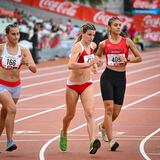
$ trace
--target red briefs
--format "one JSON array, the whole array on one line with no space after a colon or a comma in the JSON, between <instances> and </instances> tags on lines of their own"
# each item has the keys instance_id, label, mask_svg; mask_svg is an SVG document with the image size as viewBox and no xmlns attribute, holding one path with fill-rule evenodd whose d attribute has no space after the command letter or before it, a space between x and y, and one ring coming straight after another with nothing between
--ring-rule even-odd
<instances>
[{"instance_id":1,"label":"red briefs","mask_svg":"<svg viewBox=\"0 0 160 160\"><path fill-rule=\"evenodd\" d=\"M74 90L75 91L79 94L80 94L89 86L93 84L93 82L87 82L83 84L78 84L80 85L76 84L71 85L73 84L69 85L71 84L67 84L67 88L68 86L69 88Z\"/></svg>"},{"instance_id":2,"label":"red briefs","mask_svg":"<svg viewBox=\"0 0 160 160\"><path fill-rule=\"evenodd\" d=\"M20 80L14 82L10 82L0 79L0 84L6 86L11 87L15 87L21 84Z\"/></svg>"}]
</instances>

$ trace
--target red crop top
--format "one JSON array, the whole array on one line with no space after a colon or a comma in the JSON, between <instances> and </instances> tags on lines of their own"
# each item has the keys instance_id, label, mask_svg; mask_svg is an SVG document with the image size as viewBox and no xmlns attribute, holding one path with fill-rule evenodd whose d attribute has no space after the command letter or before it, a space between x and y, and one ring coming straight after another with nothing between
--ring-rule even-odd
<instances>
[{"instance_id":1,"label":"red crop top","mask_svg":"<svg viewBox=\"0 0 160 160\"><path fill-rule=\"evenodd\" d=\"M106 61L107 65L114 66L118 63L120 63L121 62L119 58L121 56L125 56L123 57L128 58L128 47L126 43L126 38L122 37L120 42L117 44L115 44L111 43L109 39L108 38L105 42L105 48L104 53L106 56ZM127 63L123 64L126 65L126 64Z\"/></svg>"},{"instance_id":2,"label":"red crop top","mask_svg":"<svg viewBox=\"0 0 160 160\"><path fill-rule=\"evenodd\" d=\"M80 63L87 62L91 59L95 57L94 56L93 51L94 51L91 44L90 45L90 54L89 54L86 52L84 47L81 42L79 42L81 46L82 50L82 53L81 54L78 58L77 62Z\"/></svg>"}]
</instances>

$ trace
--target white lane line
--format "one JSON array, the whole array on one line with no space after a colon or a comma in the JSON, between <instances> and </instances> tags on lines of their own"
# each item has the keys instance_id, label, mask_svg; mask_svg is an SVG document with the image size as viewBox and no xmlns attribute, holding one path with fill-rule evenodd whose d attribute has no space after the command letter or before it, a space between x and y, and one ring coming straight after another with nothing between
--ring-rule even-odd
<instances>
[{"instance_id":1,"label":"white lane line","mask_svg":"<svg viewBox=\"0 0 160 160\"><path fill-rule=\"evenodd\" d=\"M23 80L30 79L32 79L42 77L54 75L57 75L63 73L68 73L68 69L66 67L66 70L58 71L53 71L49 73L35 74L32 76L28 76L20 78ZM139 65L147 64L153 62L157 63L156 62L156 61L159 62L160 58L156 58L156 59L147 60L143 62L142 60L142 63L137 63L136 66ZM128 67L131 67L135 65L133 64L128 64L127 68ZM104 70L102 69L103 70L98 70L101 72Z\"/></svg>"},{"instance_id":2,"label":"white lane line","mask_svg":"<svg viewBox=\"0 0 160 160\"><path fill-rule=\"evenodd\" d=\"M40 133L40 131L30 130L17 130L19 131L14 131L15 134L31 134Z\"/></svg>"},{"instance_id":3,"label":"white lane line","mask_svg":"<svg viewBox=\"0 0 160 160\"><path fill-rule=\"evenodd\" d=\"M67 68L68 65L67 64L65 65L57 65L46 67L38 67L38 71L43 71L53 69L65 68L63 67ZM22 73L27 73L31 72L27 69L25 70L23 70Z\"/></svg>"},{"instance_id":4,"label":"white lane line","mask_svg":"<svg viewBox=\"0 0 160 160\"><path fill-rule=\"evenodd\" d=\"M115 138L119 141L138 141L142 138L125 138L117 137ZM69 139L69 141L88 141L88 138L72 138L68 137ZM96 137L100 139L102 138L100 137ZM159 140L157 139L153 140L155 141ZM57 140L59 139L55 140L55 141L59 141ZM160 153L159 152L159 154L160 154Z\"/></svg>"},{"instance_id":5,"label":"white lane line","mask_svg":"<svg viewBox=\"0 0 160 160\"><path fill-rule=\"evenodd\" d=\"M154 78L156 78L160 76L160 74L158 74L156 75L142 79L131 83L129 83L125 86L128 86L126 87L131 86L145 81L150 80ZM100 80L96 80L93 82L98 82Z\"/></svg>"},{"instance_id":6,"label":"white lane line","mask_svg":"<svg viewBox=\"0 0 160 160\"><path fill-rule=\"evenodd\" d=\"M63 67L67 68L68 65L66 64L64 65L57 65L46 67L38 67L38 71L43 71L53 69L65 68ZM148 51L150 52L146 52L142 53L142 57L144 58L148 58L149 56L149 59L153 57L159 58L157 57L159 54L158 55L159 51ZM20 73L24 74L22 73L27 73L31 72L27 69L25 70L24 70ZM142 63L144 62L143 60Z\"/></svg>"},{"instance_id":7,"label":"white lane line","mask_svg":"<svg viewBox=\"0 0 160 160\"><path fill-rule=\"evenodd\" d=\"M146 100L147 99L148 99L157 95L160 94L160 91L159 91L157 92L156 92L152 94L141 99L136 101L124 106L124 107L121 108L125 109L131 106Z\"/></svg>"},{"instance_id":8,"label":"white lane line","mask_svg":"<svg viewBox=\"0 0 160 160\"><path fill-rule=\"evenodd\" d=\"M142 97L147 95L145 93L141 94L137 93L137 94L130 93L132 94L128 94L125 96L130 97Z\"/></svg>"},{"instance_id":9,"label":"white lane line","mask_svg":"<svg viewBox=\"0 0 160 160\"><path fill-rule=\"evenodd\" d=\"M152 137L159 132L160 132L160 128L159 128L147 136L141 141L140 146L139 148L142 155L145 159L146 160L151 160L147 155L145 152L144 147L146 142Z\"/></svg>"},{"instance_id":10,"label":"white lane line","mask_svg":"<svg viewBox=\"0 0 160 160\"><path fill-rule=\"evenodd\" d=\"M32 141L36 142L40 142L44 141L45 142L49 140L50 139L46 137L45 139L45 137L36 139L37 138L36 136L35 139L30 139L28 137L25 139L26 138L22 139L16 139L16 142L32 142ZM138 141L141 139L139 138L124 138L118 137L117 140L120 141ZM89 139L87 138L69 138L69 141L86 141ZM160 155L160 153L148 153L149 155L156 156ZM6 140L0 140L0 142L5 143L6 143ZM58 141L58 139L54 140L57 141ZM156 138L155 141L157 141Z\"/></svg>"},{"instance_id":11,"label":"white lane line","mask_svg":"<svg viewBox=\"0 0 160 160\"><path fill-rule=\"evenodd\" d=\"M42 85L50 83L54 83L68 79L66 78L68 77L63 77L61 78L52 80L44 81L37 83L33 83L28 85L22 86L22 88L26 88L33 87L40 85ZM144 68L136 70L137 71L131 71L127 72L127 75L131 75L135 73L142 72L147 70L156 68L160 67L160 65L155 65L153 66ZM103 72L103 70L99 70L98 73L99 74Z\"/></svg>"},{"instance_id":12,"label":"white lane line","mask_svg":"<svg viewBox=\"0 0 160 160\"><path fill-rule=\"evenodd\" d=\"M51 109L40 112L37 113L32 115L21 118L22 119L15 120L15 123L20 121L35 117L43 114L46 113L59 109L63 108L64 106L65 108L65 104L63 105L61 105ZM152 77L151 77L137 81L127 84L127 87L130 86L143 82L149 80L153 78L155 78L158 76L154 76ZM46 94L45 94L46 93L42 94L35 96L24 99L20 99L22 100L20 102L28 100L35 98L42 97L40 96L45 96ZM96 97L102 95L99 93L93 96L95 96ZM52 93L49 92L47 94L50 94L52 94L54 92L55 93L53 90ZM66 89L61 89L64 90Z\"/></svg>"},{"instance_id":13,"label":"white lane line","mask_svg":"<svg viewBox=\"0 0 160 160\"><path fill-rule=\"evenodd\" d=\"M19 139L21 140L16 139L16 142L40 142L44 141L45 142L49 140L50 139L46 137L46 138L31 139L26 138L28 139ZM141 139L136 138L138 139L128 138L117 138L118 141L138 141ZM69 138L69 141L86 141L89 139L87 138ZM156 156L160 155L160 153L148 153L153 156L153 155ZM1 143L6 143L6 140L0 140ZM55 141L59 141L57 140L59 139L55 140Z\"/></svg>"},{"instance_id":14,"label":"white lane line","mask_svg":"<svg viewBox=\"0 0 160 160\"><path fill-rule=\"evenodd\" d=\"M33 139L27 140L29 139L24 139L20 140L16 139L16 142L38 142L45 141L45 142L49 139L45 138L47 139ZM1 140L0 142L5 142L6 144L6 140ZM35 145L35 144L34 143L34 145Z\"/></svg>"},{"instance_id":15,"label":"white lane line","mask_svg":"<svg viewBox=\"0 0 160 160\"><path fill-rule=\"evenodd\" d=\"M36 78L49 76L52 75L58 75L62 73L68 73L68 69L66 67L66 70L54 72L46 73L40 74L36 74L33 76L22 77L21 79L23 80Z\"/></svg>"},{"instance_id":16,"label":"white lane line","mask_svg":"<svg viewBox=\"0 0 160 160\"><path fill-rule=\"evenodd\" d=\"M140 138L141 139L146 137L144 136L132 135L128 135L127 134L119 136L119 138ZM152 137L152 140L159 139L160 139L160 136L156 136Z\"/></svg>"},{"instance_id":17,"label":"white lane line","mask_svg":"<svg viewBox=\"0 0 160 160\"><path fill-rule=\"evenodd\" d=\"M41 160L45 160L44 154L46 149L51 143L59 138L59 135L55 137L54 138L49 140L48 142L43 145L39 153L39 159ZM160 93L160 91L154 93L150 95L148 95L148 96L138 100L139 101L136 101L127 105L121 108L124 109L125 109L133 105L141 102L146 100L147 99L148 99ZM86 123L85 123L81 125L72 129L73 130L69 130L68 133L71 133L87 125ZM105 116L103 116L96 118L95 121L97 121L103 118Z\"/></svg>"},{"instance_id":18,"label":"white lane line","mask_svg":"<svg viewBox=\"0 0 160 160\"><path fill-rule=\"evenodd\" d=\"M136 81L132 83L126 85L128 86L140 83L141 82L142 82L153 79L154 78L156 78L160 76L160 74L158 74L153 76L140 80Z\"/></svg>"},{"instance_id":19,"label":"white lane line","mask_svg":"<svg viewBox=\"0 0 160 160\"><path fill-rule=\"evenodd\" d=\"M141 72L144 71L151 69L154 69L160 67L159 63L158 65L154 65L154 66L147 67L140 69ZM138 70L133 70L135 71L126 72L127 76L128 75L135 73L138 73L140 71Z\"/></svg>"},{"instance_id":20,"label":"white lane line","mask_svg":"<svg viewBox=\"0 0 160 160\"><path fill-rule=\"evenodd\" d=\"M20 137L25 136L49 136L54 137L52 136L57 136L60 134L58 133L43 134L39 133L38 134L36 133L24 133L20 134L14 134L14 136L18 136L18 137L22 136ZM123 139L128 138L132 138L135 139L133 138L141 139L146 137L144 136L137 136L129 135L125 135L125 132L115 132L116 139L117 138L125 138ZM74 134L69 134L68 137L87 137L88 140L88 135L86 134L87 135L83 134L84 135L80 134L76 134L72 133ZM156 140L160 140L160 136L155 136L151 138L151 141ZM4 136L6 136L6 134L1 134ZM100 134L99 132L98 135Z\"/></svg>"},{"instance_id":21,"label":"white lane line","mask_svg":"<svg viewBox=\"0 0 160 160\"><path fill-rule=\"evenodd\" d=\"M146 153L152 156L160 156L160 153Z\"/></svg>"},{"instance_id":22,"label":"white lane line","mask_svg":"<svg viewBox=\"0 0 160 160\"><path fill-rule=\"evenodd\" d=\"M38 136L42 137L45 136L49 136L54 137L52 136L57 136L60 134L58 133L42 133L39 131L29 131L31 130L20 131L16 130L18 131L14 131L14 136L17 137L33 136L38 137ZM143 140L141 139L146 137L147 136L131 135L127 135L126 132L117 132L113 131L116 133L112 133L117 137L115 138L122 139L139 139ZM75 137L88 137L88 134L78 134L72 133L68 135L69 139L72 137L72 138ZM151 137L150 140L152 141L156 140L160 140L160 136L153 136L155 137ZM2 136L6 136L5 132L3 135L2 133ZM100 132L97 134L100 135Z\"/></svg>"},{"instance_id":23,"label":"white lane line","mask_svg":"<svg viewBox=\"0 0 160 160\"><path fill-rule=\"evenodd\" d=\"M47 92L40 94L30 97L24 98L19 100L19 102L21 102L37 98L48 95L61 92L65 90L65 88L56 90L48 92ZM126 85L128 86L133 85L138 83L146 81L151 79L156 78L160 76L160 74L158 74L153 76L137 81L136 81L132 83ZM21 87L23 88L27 88L31 86L38 86L36 85L51 83L48 81L44 82L42 82L34 84L32 84L27 86ZM98 80L92 81L95 82L99 82L99 78Z\"/></svg>"},{"instance_id":24,"label":"white lane line","mask_svg":"<svg viewBox=\"0 0 160 160\"><path fill-rule=\"evenodd\" d=\"M145 60L140 63L136 63L140 65L141 63L141 65L150 63L155 62L160 60L160 58L156 59L153 59ZM130 67L136 65L134 63L130 63L126 66L128 67L129 66Z\"/></svg>"},{"instance_id":25,"label":"white lane line","mask_svg":"<svg viewBox=\"0 0 160 160\"><path fill-rule=\"evenodd\" d=\"M60 105L60 106L47 110L41 112L35 113L37 114L33 114L29 116L28 116L15 120L15 123L28 119L41 115L52 111L60 109L66 106L67 105Z\"/></svg>"},{"instance_id":26,"label":"white lane line","mask_svg":"<svg viewBox=\"0 0 160 160\"><path fill-rule=\"evenodd\" d=\"M144 107L145 108L140 107L136 108L131 108L127 109L128 111L133 110L133 111L137 110L148 111L160 111L160 108L158 108L160 106L157 106L157 108L146 108ZM18 111L35 111L40 110L38 111L43 110L54 108L53 107L47 108L43 107L45 108L17 108ZM104 107L98 107L100 108L96 108L96 110L104 110ZM83 108L77 107L76 111L77 110L81 111L79 110L85 110ZM61 110L64 110L66 108L61 108Z\"/></svg>"},{"instance_id":27,"label":"white lane line","mask_svg":"<svg viewBox=\"0 0 160 160\"><path fill-rule=\"evenodd\" d=\"M52 94L53 94L64 91L66 89L64 88L62 89L55 90L48 92L47 92L30 97L21 99L17 102L21 102L33 99L45 96Z\"/></svg>"},{"instance_id":28,"label":"white lane line","mask_svg":"<svg viewBox=\"0 0 160 160\"><path fill-rule=\"evenodd\" d=\"M144 107L132 108L127 109L129 110L137 110L150 111L160 111L160 108L158 108L160 106L157 106L157 108L148 108L149 107L145 108L146 107L142 108Z\"/></svg>"},{"instance_id":29,"label":"white lane line","mask_svg":"<svg viewBox=\"0 0 160 160\"><path fill-rule=\"evenodd\" d=\"M42 82L44 81L37 83L33 83L28 85L22 86L22 88L26 88L33 87L40 85L51 83L62 81L67 79L67 77L62 77L62 78L50 80L48 81L46 81ZM127 72L127 75L130 75L141 72L152 69L160 67L160 65L156 65L154 66L148 67L136 70L137 71L131 71ZM98 73L102 73L103 71L104 70L99 70Z\"/></svg>"},{"instance_id":30,"label":"white lane line","mask_svg":"<svg viewBox=\"0 0 160 160\"><path fill-rule=\"evenodd\" d=\"M67 80L67 77L62 78L56 79L55 79L47 81L45 81L37 83L33 83L28 85L22 86L23 90L25 88L34 87L40 85L49 84L47 83L52 83L60 81Z\"/></svg>"},{"instance_id":31,"label":"white lane line","mask_svg":"<svg viewBox=\"0 0 160 160\"><path fill-rule=\"evenodd\" d=\"M20 101L18 102L21 102L33 99L48 95L61 92L65 90L65 88L56 90L48 92L47 92L40 94L30 97L18 100ZM140 83L151 79L156 78L160 76L160 74L158 74L153 76L152 76L144 79L133 82L129 84L126 85L128 86ZM95 84L95 82L99 82L99 78L98 80L93 81Z\"/></svg>"},{"instance_id":32,"label":"white lane line","mask_svg":"<svg viewBox=\"0 0 160 160\"><path fill-rule=\"evenodd\" d=\"M64 88L62 89L55 90L53 91L47 92L37 95L30 97L24 98L19 100L19 102L23 102L29 100L37 98L48 95L61 92L65 90ZM127 84L127 86L133 85L138 83L143 82L147 80L148 80L159 77L160 75L160 74L156 75L155 75L141 80L133 82L134 83ZM99 82L99 78L98 80L93 81L95 82ZM129 71L128 75L130 73ZM140 69L139 71L141 71ZM134 74L133 72L132 74ZM27 86L26 87L27 89Z\"/></svg>"},{"instance_id":33,"label":"white lane line","mask_svg":"<svg viewBox=\"0 0 160 160\"><path fill-rule=\"evenodd\" d=\"M141 52L141 56L144 57L148 57L153 56L153 57L157 56L157 55L159 52L159 50L155 50L157 51L153 51ZM160 56L160 55L159 54L159 56Z\"/></svg>"}]
</instances>

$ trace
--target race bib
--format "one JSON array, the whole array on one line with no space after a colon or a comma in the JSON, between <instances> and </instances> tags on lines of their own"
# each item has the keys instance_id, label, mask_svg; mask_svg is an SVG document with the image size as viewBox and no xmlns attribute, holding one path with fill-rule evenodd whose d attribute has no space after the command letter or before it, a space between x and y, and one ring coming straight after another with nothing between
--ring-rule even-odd
<instances>
[{"instance_id":1,"label":"race bib","mask_svg":"<svg viewBox=\"0 0 160 160\"><path fill-rule=\"evenodd\" d=\"M84 62L89 62L94 58L94 54L89 54L91 55L85 55L84 58Z\"/></svg>"},{"instance_id":2,"label":"race bib","mask_svg":"<svg viewBox=\"0 0 160 160\"><path fill-rule=\"evenodd\" d=\"M18 60L18 58L14 56L7 56L6 58L6 56L2 58L2 64L4 68L11 69L17 69L19 65Z\"/></svg>"},{"instance_id":3,"label":"race bib","mask_svg":"<svg viewBox=\"0 0 160 160\"><path fill-rule=\"evenodd\" d=\"M107 55L108 59L108 65L113 66L115 66L123 64L123 63L120 59L119 57L123 57L121 56L125 57L125 54L109 54Z\"/></svg>"}]
</instances>

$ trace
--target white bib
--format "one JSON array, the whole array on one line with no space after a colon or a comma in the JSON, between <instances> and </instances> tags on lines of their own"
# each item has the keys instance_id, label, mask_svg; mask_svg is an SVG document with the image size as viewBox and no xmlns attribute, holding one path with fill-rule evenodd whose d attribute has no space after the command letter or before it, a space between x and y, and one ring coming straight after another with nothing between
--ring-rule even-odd
<instances>
[{"instance_id":1,"label":"white bib","mask_svg":"<svg viewBox=\"0 0 160 160\"><path fill-rule=\"evenodd\" d=\"M122 63L119 57L123 57L121 56L125 57L125 54L107 54L108 60L108 65L113 66L119 65L122 64Z\"/></svg>"},{"instance_id":2,"label":"white bib","mask_svg":"<svg viewBox=\"0 0 160 160\"><path fill-rule=\"evenodd\" d=\"M18 69L21 63L21 59L16 55L15 56L11 55L4 55L2 58L2 66L7 69Z\"/></svg>"},{"instance_id":3,"label":"white bib","mask_svg":"<svg viewBox=\"0 0 160 160\"><path fill-rule=\"evenodd\" d=\"M12 55L8 53L6 43L4 46L4 49L1 57L2 67L6 69L18 69L20 67L22 59L22 56L20 46L18 46L18 50L16 55Z\"/></svg>"},{"instance_id":4,"label":"white bib","mask_svg":"<svg viewBox=\"0 0 160 160\"><path fill-rule=\"evenodd\" d=\"M94 54L89 54L91 55L85 55L84 58L84 62L89 62L94 58Z\"/></svg>"}]
</instances>

